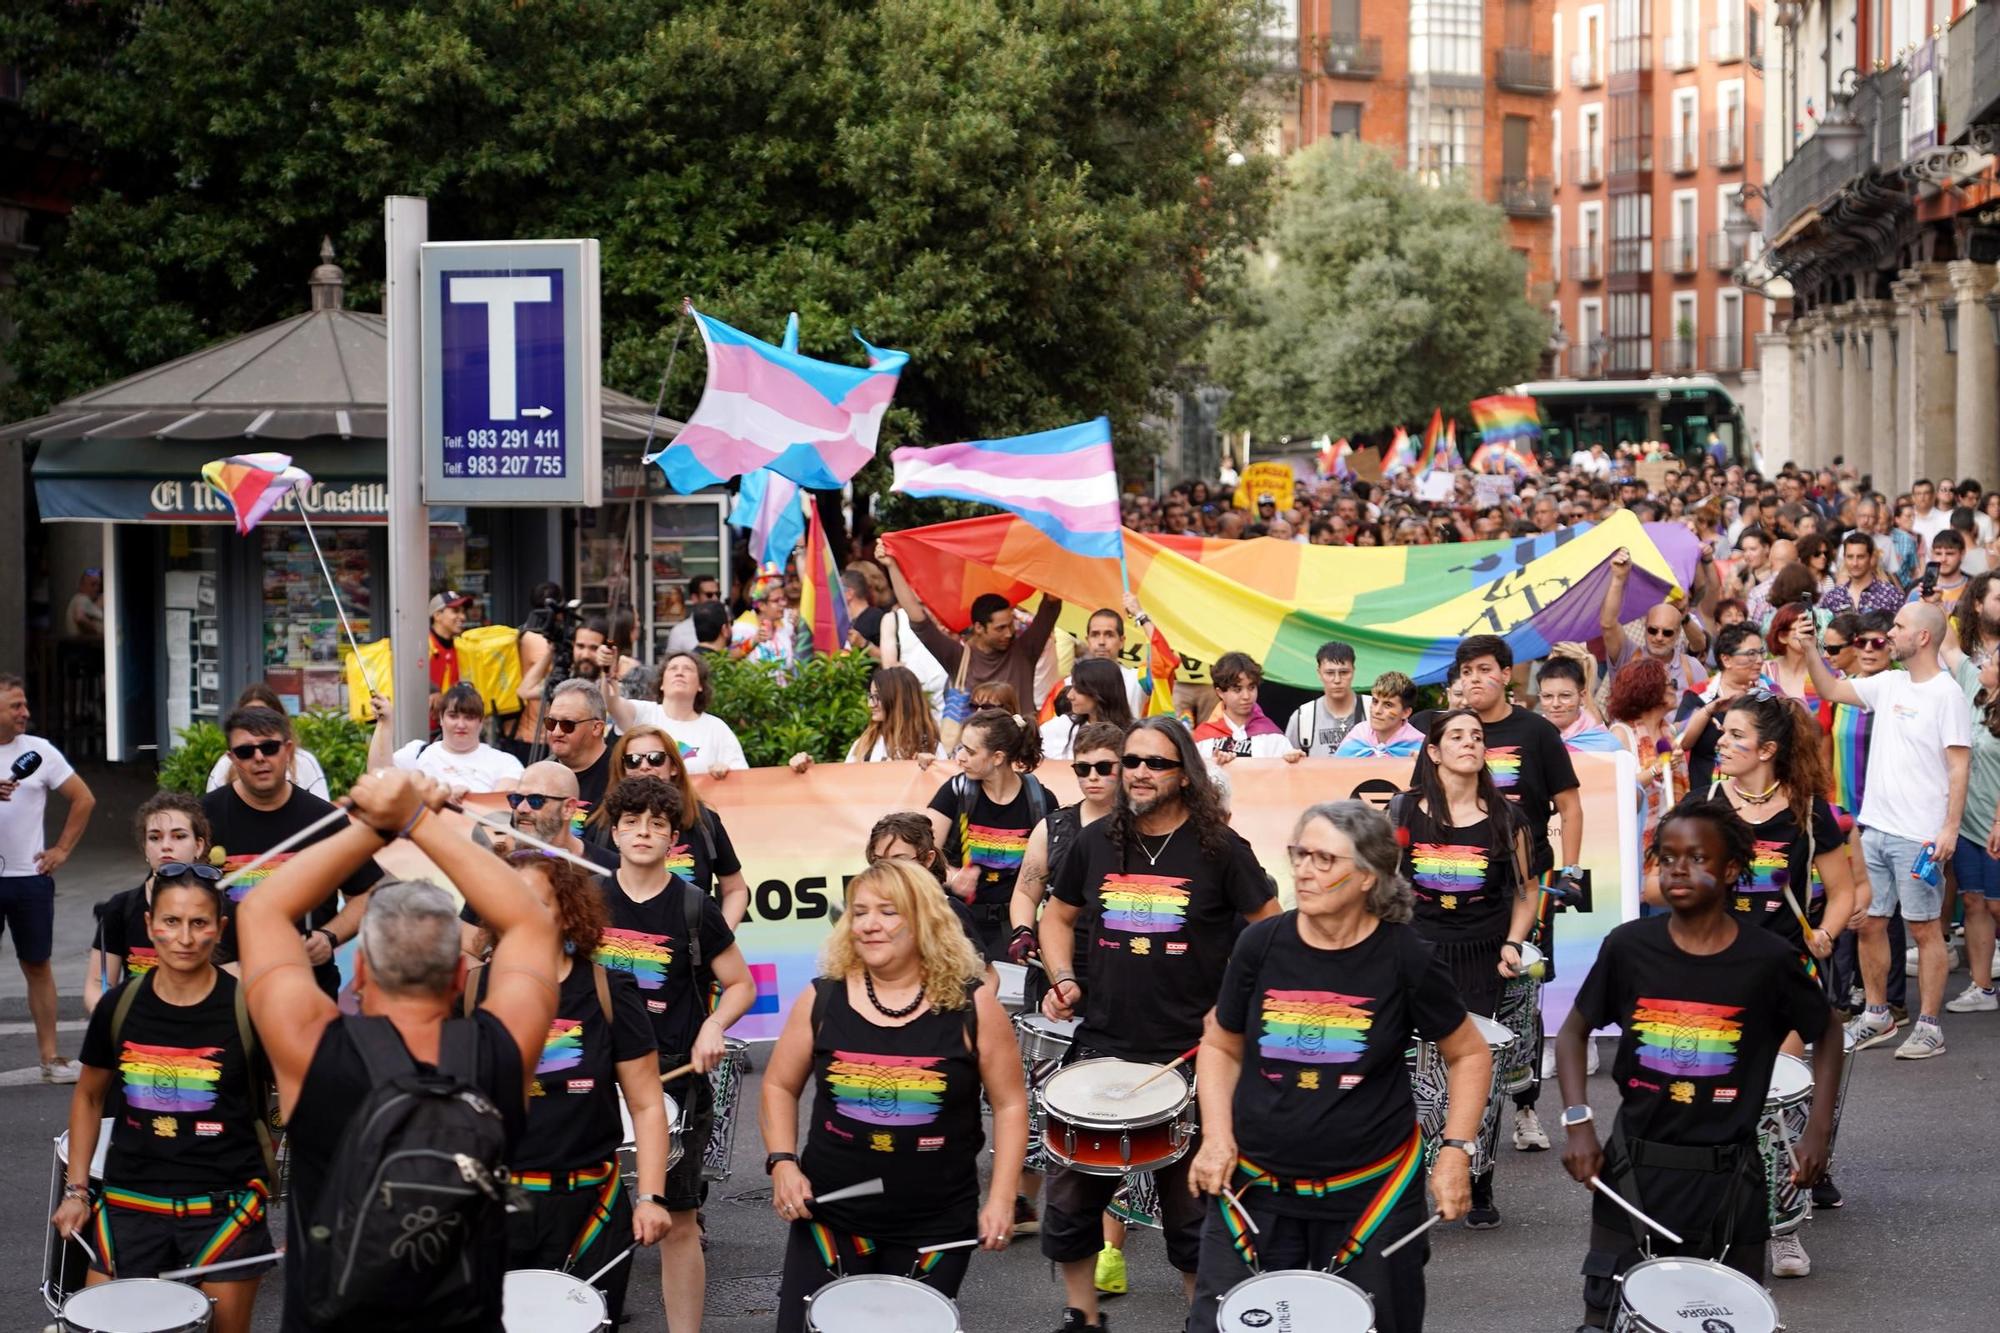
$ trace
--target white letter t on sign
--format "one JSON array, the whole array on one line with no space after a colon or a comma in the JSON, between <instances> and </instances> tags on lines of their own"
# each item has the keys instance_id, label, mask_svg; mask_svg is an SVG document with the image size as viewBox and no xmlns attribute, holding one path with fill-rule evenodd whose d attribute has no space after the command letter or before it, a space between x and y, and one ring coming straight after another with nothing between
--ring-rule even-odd
<instances>
[{"instance_id":1,"label":"white letter t on sign","mask_svg":"<svg viewBox=\"0 0 2000 1333\"><path fill-rule=\"evenodd\" d=\"M545 277L454 277L449 280L450 296L453 303L486 304L489 363L489 420L517 420L515 305L526 303L542 303L551 300L551 280Z\"/></svg>"}]
</instances>

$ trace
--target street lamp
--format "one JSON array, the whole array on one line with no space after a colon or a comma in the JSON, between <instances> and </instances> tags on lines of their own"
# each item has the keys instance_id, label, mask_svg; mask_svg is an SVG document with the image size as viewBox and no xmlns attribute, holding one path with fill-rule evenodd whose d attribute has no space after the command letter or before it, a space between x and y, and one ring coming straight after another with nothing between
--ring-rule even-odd
<instances>
[{"instance_id":1,"label":"street lamp","mask_svg":"<svg viewBox=\"0 0 2000 1333\"><path fill-rule=\"evenodd\" d=\"M1752 198L1768 205L1769 198L1763 189L1753 184L1745 184L1737 189L1731 196L1723 229L1738 257L1747 257L1751 239L1759 232L1759 223L1747 210L1747 204Z\"/></svg>"},{"instance_id":2,"label":"street lamp","mask_svg":"<svg viewBox=\"0 0 2000 1333\"><path fill-rule=\"evenodd\" d=\"M1854 114L1852 104L1856 93L1857 73L1852 66L1842 72L1834 88L1828 92L1828 113L1822 117L1815 137L1824 140L1823 150L1833 161L1847 160L1868 135Z\"/></svg>"}]
</instances>

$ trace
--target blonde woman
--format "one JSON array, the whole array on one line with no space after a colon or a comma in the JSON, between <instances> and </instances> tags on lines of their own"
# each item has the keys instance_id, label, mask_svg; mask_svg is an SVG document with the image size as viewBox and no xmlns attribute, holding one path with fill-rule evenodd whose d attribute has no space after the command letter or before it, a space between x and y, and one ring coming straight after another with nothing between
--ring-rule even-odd
<instances>
[{"instance_id":1,"label":"blonde woman","mask_svg":"<svg viewBox=\"0 0 2000 1333\"><path fill-rule=\"evenodd\" d=\"M981 1249L1003 1250L1009 1242L1027 1134L1026 1096L1019 1053L1008 1018L992 994L979 991L984 965L940 893L934 874L912 861L893 858L876 862L848 884L845 911L827 944L822 977L796 1002L771 1056L762 1091L761 1123L776 1212L789 1229L777 1320L778 1333L801 1333L809 1294L839 1277L862 1273L911 1274L953 1297L970 1262L967 1248L918 1254L925 1245L978 1237ZM991 1184L982 1202L979 1191L982 1091L992 1110L995 1143ZM885 1192L822 1206L814 1196L879 1176ZM808 1077L816 1096L803 1154L799 1152L798 1111Z\"/></svg>"}]
</instances>

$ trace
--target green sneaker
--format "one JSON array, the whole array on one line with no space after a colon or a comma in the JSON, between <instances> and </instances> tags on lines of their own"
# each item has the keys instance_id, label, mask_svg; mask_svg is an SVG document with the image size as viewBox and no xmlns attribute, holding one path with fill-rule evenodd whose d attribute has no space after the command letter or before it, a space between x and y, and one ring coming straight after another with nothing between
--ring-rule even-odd
<instances>
[{"instance_id":1,"label":"green sneaker","mask_svg":"<svg viewBox=\"0 0 2000 1333\"><path fill-rule=\"evenodd\" d=\"M1129 1292L1126 1261L1121 1250L1106 1244L1097 1257L1094 1284L1097 1291L1107 1295L1121 1295Z\"/></svg>"}]
</instances>

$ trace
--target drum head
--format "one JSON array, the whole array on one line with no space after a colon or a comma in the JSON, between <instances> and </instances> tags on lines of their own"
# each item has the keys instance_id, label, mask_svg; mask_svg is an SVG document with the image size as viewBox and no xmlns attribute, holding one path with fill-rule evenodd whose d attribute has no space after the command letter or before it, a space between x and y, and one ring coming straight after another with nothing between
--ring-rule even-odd
<instances>
[{"instance_id":1,"label":"drum head","mask_svg":"<svg viewBox=\"0 0 2000 1333\"><path fill-rule=\"evenodd\" d=\"M1309 1270L1282 1270L1249 1277L1228 1291L1218 1304L1217 1333L1366 1333L1374 1328L1373 1300L1355 1284L1327 1273Z\"/></svg>"},{"instance_id":2,"label":"drum head","mask_svg":"<svg viewBox=\"0 0 2000 1333\"><path fill-rule=\"evenodd\" d=\"M1780 1053L1773 1070L1766 1102L1786 1105L1806 1100L1810 1097L1813 1087L1811 1068L1805 1061L1785 1053Z\"/></svg>"},{"instance_id":3,"label":"drum head","mask_svg":"<svg viewBox=\"0 0 2000 1333\"><path fill-rule=\"evenodd\" d=\"M1041 1014L1022 1014L1015 1017L1015 1023L1018 1029L1066 1042L1073 1042L1075 1034L1080 1024L1080 1018L1057 1020Z\"/></svg>"},{"instance_id":4,"label":"drum head","mask_svg":"<svg viewBox=\"0 0 2000 1333\"><path fill-rule=\"evenodd\" d=\"M100 1130L93 1153L89 1174L91 1178L101 1180L114 1124L113 1118L106 1118L101 1121ZM66 1129L55 1138L55 1151L57 1159L67 1168L69 1160L69 1135Z\"/></svg>"},{"instance_id":5,"label":"drum head","mask_svg":"<svg viewBox=\"0 0 2000 1333\"><path fill-rule=\"evenodd\" d=\"M1662 1333L1775 1333L1779 1326L1776 1308L1762 1287L1744 1275L1721 1264L1698 1259L1664 1258L1640 1262L1626 1273L1622 1286L1624 1303Z\"/></svg>"},{"instance_id":6,"label":"drum head","mask_svg":"<svg viewBox=\"0 0 2000 1333\"><path fill-rule=\"evenodd\" d=\"M153 1279L129 1279L109 1282L77 1292L65 1302L60 1316L66 1325L99 1333L171 1333L208 1327L211 1305L209 1299L196 1288L176 1282Z\"/></svg>"},{"instance_id":7,"label":"drum head","mask_svg":"<svg viewBox=\"0 0 2000 1333\"><path fill-rule=\"evenodd\" d=\"M808 1299L807 1326L814 1333L944 1333L957 1333L960 1328L956 1304L937 1290L910 1279L886 1275L856 1275L831 1282Z\"/></svg>"},{"instance_id":8,"label":"drum head","mask_svg":"<svg viewBox=\"0 0 2000 1333\"><path fill-rule=\"evenodd\" d=\"M1514 1041L1514 1033L1505 1025L1485 1016L1473 1014L1469 1016L1479 1032L1482 1039L1492 1051L1498 1052L1512 1045Z\"/></svg>"},{"instance_id":9,"label":"drum head","mask_svg":"<svg viewBox=\"0 0 2000 1333\"><path fill-rule=\"evenodd\" d=\"M1161 1068L1157 1065L1107 1058L1085 1060L1059 1070L1043 1085L1042 1094L1046 1109L1072 1123L1100 1125L1155 1124L1176 1114L1191 1099L1191 1087L1177 1072L1164 1076L1141 1088L1136 1086Z\"/></svg>"},{"instance_id":10,"label":"drum head","mask_svg":"<svg viewBox=\"0 0 2000 1333\"><path fill-rule=\"evenodd\" d=\"M505 1273L503 1292L503 1327L510 1333L588 1333L599 1328L607 1316L607 1308L600 1292L579 1279L553 1270L518 1270Z\"/></svg>"}]
</instances>

